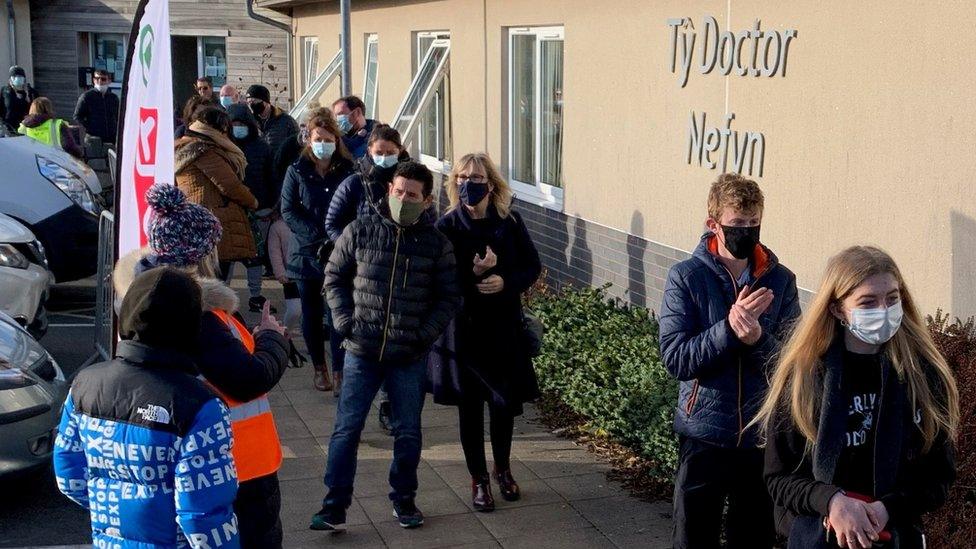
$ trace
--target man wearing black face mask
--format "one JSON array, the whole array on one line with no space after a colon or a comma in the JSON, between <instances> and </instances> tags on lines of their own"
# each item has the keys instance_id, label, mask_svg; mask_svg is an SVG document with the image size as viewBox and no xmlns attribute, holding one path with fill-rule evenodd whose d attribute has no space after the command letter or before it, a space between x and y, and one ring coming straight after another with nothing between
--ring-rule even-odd
<instances>
[{"instance_id":1,"label":"man wearing black face mask","mask_svg":"<svg viewBox=\"0 0 976 549\"><path fill-rule=\"evenodd\" d=\"M272 151L277 151L283 143L297 134L299 130L298 123L290 115L271 103L270 91L263 85L253 85L248 88L246 95L246 103L256 117L262 133L262 138L268 144Z\"/></svg>"},{"instance_id":2,"label":"man wearing black face mask","mask_svg":"<svg viewBox=\"0 0 976 549\"><path fill-rule=\"evenodd\" d=\"M673 546L677 549L719 546L722 511L728 498L725 537L729 548L770 548L774 542L772 507L763 479L763 454L754 430L745 427L756 414L768 387L767 376L774 356L800 313L795 277L759 239L765 198L755 182L736 174L722 174L709 190L706 231L692 258L675 265L669 272L660 318L661 355L668 370L681 382L674 426L680 440L680 461L675 481Z\"/></svg>"}]
</instances>

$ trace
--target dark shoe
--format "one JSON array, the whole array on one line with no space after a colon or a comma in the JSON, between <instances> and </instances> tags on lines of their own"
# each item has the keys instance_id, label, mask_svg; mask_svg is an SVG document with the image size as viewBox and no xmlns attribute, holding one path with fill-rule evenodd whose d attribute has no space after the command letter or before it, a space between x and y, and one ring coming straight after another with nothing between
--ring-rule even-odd
<instances>
[{"instance_id":1,"label":"dark shoe","mask_svg":"<svg viewBox=\"0 0 976 549\"><path fill-rule=\"evenodd\" d=\"M502 496L505 500L511 502L518 501L520 498L520 488L512 476L510 469L501 472L495 471L495 478L499 485L499 489Z\"/></svg>"},{"instance_id":2,"label":"dark shoe","mask_svg":"<svg viewBox=\"0 0 976 549\"><path fill-rule=\"evenodd\" d=\"M400 526L404 528L416 528L423 525L424 521L424 517L421 511L417 508L413 499L409 499L393 502L393 514L399 521Z\"/></svg>"},{"instance_id":3,"label":"dark shoe","mask_svg":"<svg viewBox=\"0 0 976 549\"><path fill-rule=\"evenodd\" d=\"M329 374L327 369L316 366L313 373L313 385L316 390L321 391L329 391L333 389Z\"/></svg>"},{"instance_id":4,"label":"dark shoe","mask_svg":"<svg viewBox=\"0 0 976 549\"><path fill-rule=\"evenodd\" d=\"M379 413L379 422L382 429L389 435L393 436L393 428L391 416L391 406L389 401L380 402Z\"/></svg>"},{"instance_id":5,"label":"dark shoe","mask_svg":"<svg viewBox=\"0 0 976 549\"><path fill-rule=\"evenodd\" d=\"M267 298L262 296L253 297L248 300L248 305L250 312L261 313ZM276 314L277 312L276 308L273 305L270 309L271 314Z\"/></svg>"},{"instance_id":6,"label":"dark shoe","mask_svg":"<svg viewBox=\"0 0 976 549\"><path fill-rule=\"evenodd\" d=\"M492 512L495 508L495 503L491 493L490 480L486 474L484 477L472 477L472 503L475 510L481 512Z\"/></svg>"},{"instance_id":7,"label":"dark shoe","mask_svg":"<svg viewBox=\"0 0 976 549\"><path fill-rule=\"evenodd\" d=\"M325 506L311 518L310 530L322 530L340 532L345 531L346 513L345 509L335 507Z\"/></svg>"}]
</instances>

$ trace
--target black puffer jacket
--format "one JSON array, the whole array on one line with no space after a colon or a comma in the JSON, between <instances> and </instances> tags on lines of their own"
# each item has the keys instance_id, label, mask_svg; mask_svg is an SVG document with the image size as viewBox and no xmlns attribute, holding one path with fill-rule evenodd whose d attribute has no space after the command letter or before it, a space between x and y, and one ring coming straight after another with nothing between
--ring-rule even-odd
<instances>
[{"instance_id":1,"label":"black puffer jacket","mask_svg":"<svg viewBox=\"0 0 976 549\"><path fill-rule=\"evenodd\" d=\"M276 151L284 142L297 134L299 130L299 126L295 119L288 114L277 107L273 107L273 111L267 120L261 120L262 139L269 145L272 151Z\"/></svg>"},{"instance_id":2,"label":"black puffer jacket","mask_svg":"<svg viewBox=\"0 0 976 549\"><path fill-rule=\"evenodd\" d=\"M419 358L428 353L433 343L457 313L461 300L457 280L453 248L449 240L433 226L432 216L423 216L413 227L399 227L385 212L358 219L347 227L337 242L326 269L325 290L336 330L345 338L347 351L372 360L400 362Z\"/></svg>"},{"instance_id":3,"label":"black puffer jacket","mask_svg":"<svg viewBox=\"0 0 976 549\"><path fill-rule=\"evenodd\" d=\"M280 184L273 179L272 169L273 165L272 150L268 144L261 138L258 124L251 112L245 105L236 104L230 106L227 110L231 122L238 122L246 124L250 132L244 139L238 139L232 136L232 140L243 152L247 161L244 178L244 183L258 200L258 210L273 208L277 202L280 195Z\"/></svg>"}]
</instances>

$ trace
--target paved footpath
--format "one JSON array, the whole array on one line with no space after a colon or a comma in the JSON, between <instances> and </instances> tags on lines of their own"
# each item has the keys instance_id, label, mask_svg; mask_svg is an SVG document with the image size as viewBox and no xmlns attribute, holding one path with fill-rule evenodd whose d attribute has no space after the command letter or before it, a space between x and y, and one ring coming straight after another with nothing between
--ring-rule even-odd
<instances>
[{"instance_id":1,"label":"paved footpath","mask_svg":"<svg viewBox=\"0 0 976 549\"><path fill-rule=\"evenodd\" d=\"M523 500L511 503L498 499L493 513L475 513L470 504L470 477L466 469L459 440L456 408L436 405L428 398L423 415L423 446L417 503L426 516L425 526L414 530L401 529L393 516L388 496L388 475L393 439L380 429L375 405L361 439L354 503L348 513L348 530L340 535L308 530L309 518L319 510L325 490L322 481L329 438L335 418L336 398L311 388L312 366L288 370L279 386L270 395L285 457L280 476L283 500L281 516L285 532L284 547L410 547L529 548L670 547L670 503L649 504L631 497L619 486L606 480L607 464L572 441L555 436L537 420L535 407L527 406L525 415L516 421L512 464L514 476L522 487ZM273 291L266 294L280 304L280 295ZM243 290L243 281L238 280L234 286ZM485 448L490 460L490 445Z\"/></svg>"}]
</instances>

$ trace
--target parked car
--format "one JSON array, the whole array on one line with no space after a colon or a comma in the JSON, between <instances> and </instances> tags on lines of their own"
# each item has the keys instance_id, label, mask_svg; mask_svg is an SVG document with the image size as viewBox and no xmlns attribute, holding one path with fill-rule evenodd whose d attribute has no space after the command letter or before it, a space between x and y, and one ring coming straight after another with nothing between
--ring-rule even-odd
<instances>
[{"instance_id":1,"label":"parked car","mask_svg":"<svg viewBox=\"0 0 976 549\"><path fill-rule=\"evenodd\" d=\"M0 477L25 472L47 465L50 461L62 407L68 391L69 385L57 362L38 342L9 315L0 312Z\"/></svg>"},{"instance_id":2,"label":"parked car","mask_svg":"<svg viewBox=\"0 0 976 549\"><path fill-rule=\"evenodd\" d=\"M100 197L101 185L94 171L88 166L63 151L40 143L25 136L9 135L4 132L0 134L0 164L3 168L3 183L0 187L0 211L22 223L39 239L47 253L50 269L59 283L88 277L96 273L99 216L104 207Z\"/></svg>"},{"instance_id":3,"label":"parked car","mask_svg":"<svg viewBox=\"0 0 976 549\"><path fill-rule=\"evenodd\" d=\"M41 338L46 332L48 323L46 305L53 280L53 276L48 269L48 262L43 244L23 225L7 215L0 214L0 310L6 313L27 329L36 338Z\"/></svg>"}]
</instances>

